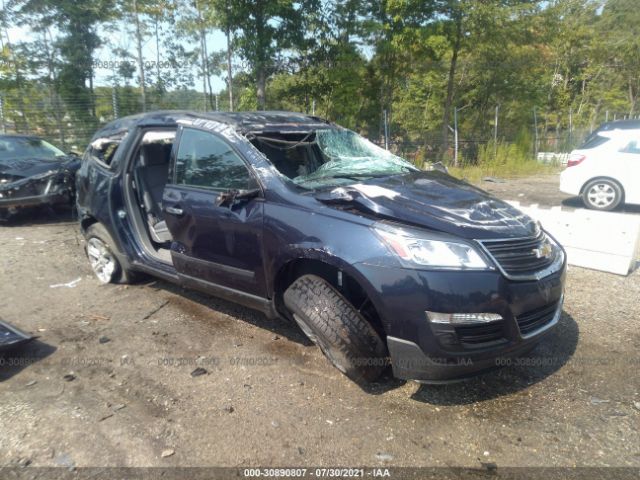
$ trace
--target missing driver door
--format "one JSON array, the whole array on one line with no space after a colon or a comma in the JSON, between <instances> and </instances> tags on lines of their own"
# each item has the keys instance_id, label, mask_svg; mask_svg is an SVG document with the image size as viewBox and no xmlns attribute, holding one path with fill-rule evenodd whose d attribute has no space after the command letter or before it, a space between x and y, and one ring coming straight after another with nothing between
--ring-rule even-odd
<instances>
[{"instance_id":1,"label":"missing driver door","mask_svg":"<svg viewBox=\"0 0 640 480\"><path fill-rule=\"evenodd\" d=\"M185 280L229 288L261 297L266 297L262 241L263 217L263 200L261 196L240 199L232 202L221 202L221 196L231 191L256 190L257 184L246 163L227 141L218 134L193 128L182 127L172 163L172 174L163 194L163 209L167 224L174 240L171 249L172 260L177 271Z\"/></svg>"}]
</instances>

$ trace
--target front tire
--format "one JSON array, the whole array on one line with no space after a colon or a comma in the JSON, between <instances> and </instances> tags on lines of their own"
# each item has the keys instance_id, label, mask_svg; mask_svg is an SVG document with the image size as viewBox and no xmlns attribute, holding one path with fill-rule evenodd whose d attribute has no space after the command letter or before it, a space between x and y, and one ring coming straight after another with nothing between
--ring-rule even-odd
<instances>
[{"instance_id":1,"label":"front tire","mask_svg":"<svg viewBox=\"0 0 640 480\"><path fill-rule=\"evenodd\" d=\"M603 211L610 211L616 208L623 201L623 191L620 185L616 182L605 179L597 179L589 182L583 189L582 198L584 203L587 208Z\"/></svg>"},{"instance_id":2,"label":"front tire","mask_svg":"<svg viewBox=\"0 0 640 480\"><path fill-rule=\"evenodd\" d=\"M284 293L284 303L292 314L294 319L309 338L320 347L324 354L338 370L357 383L371 382L378 378L385 369L387 353L384 342L373 327L345 298L324 279L315 275L304 275L296 280Z\"/></svg>"}]
</instances>

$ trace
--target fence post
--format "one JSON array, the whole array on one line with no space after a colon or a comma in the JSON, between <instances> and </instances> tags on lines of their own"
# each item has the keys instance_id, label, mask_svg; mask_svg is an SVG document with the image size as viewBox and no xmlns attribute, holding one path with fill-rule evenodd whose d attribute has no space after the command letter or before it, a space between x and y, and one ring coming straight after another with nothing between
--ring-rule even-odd
<instances>
[{"instance_id":1,"label":"fence post","mask_svg":"<svg viewBox=\"0 0 640 480\"><path fill-rule=\"evenodd\" d=\"M537 163L538 159L538 134L537 115L536 108L534 105L533 109L534 121L534 157Z\"/></svg>"},{"instance_id":2,"label":"fence post","mask_svg":"<svg viewBox=\"0 0 640 480\"><path fill-rule=\"evenodd\" d=\"M457 107L454 107L454 166L458 168L458 158L459 146L458 123L458 111Z\"/></svg>"},{"instance_id":3,"label":"fence post","mask_svg":"<svg viewBox=\"0 0 640 480\"><path fill-rule=\"evenodd\" d=\"M568 147L572 150L573 140L573 136L572 138L573 132L573 117L572 106L569 110L569 143Z\"/></svg>"},{"instance_id":4,"label":"fence post","mask_svg":"<svg viewBox=\"0 0 640 480\"><path fill-rule=\"evenodd\" d=\"M2 95L0 95L0 119L2 127L2 133L4 134L6 133L6 129L4 111L4 103Z\"/></svg>"},{"instance_id":5,"label":"fence post","mask_svg":"<svg viewBox=\"0 0 640 480\"><path fill-rule=\"evenodd\" d=\"M117 99L117 95L116 88L114 85L112 88L112 106L113 110L114 118L115 119L119 118L118 104Z\"/></svg>"},{"instance_id":6,"label":"fence post","mask_svg":"<svg viewBox=\"0 0 640 480\"><path fill-rule=\"evenodd\" d=\"M494 161L497 157L497 143L498 131L499 109L499 105L497 105L495 110L494 127Z\"/></svg>"},{"instance_id":7,"label":"fence post","mask_svg":"<svg viewBox=\"0 0 640 480\"><path fill-rule=\"evenodd\" d=\"M385 149L387 150L389 149L388 138L389 134L388 127L388 113L386 109L384 111L384 129L385 145Z\"/></svg>"}]
</instances>

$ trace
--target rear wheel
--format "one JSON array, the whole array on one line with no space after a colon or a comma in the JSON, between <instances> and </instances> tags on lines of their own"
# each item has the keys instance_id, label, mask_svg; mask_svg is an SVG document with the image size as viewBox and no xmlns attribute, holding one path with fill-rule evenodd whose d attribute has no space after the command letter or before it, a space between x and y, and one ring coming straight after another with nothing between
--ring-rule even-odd
<instances>
[{"instance_id":1,"label":"rear wheel","mask_svg":"<svg viewBox=\"0 0 640 480\"><path fill-rule=\"evenodd\" d=\"M375 381L385 369L387 352L383 340L372 326L346 299L325 280L315 275L304 275L296 280L284 293L284 302L300 327L311 340L318 345L334 366L348 377L358 383Z\"/></svg>"},{"instance_id":2,"label":"rear wheel","mask_svg":"<svg viewBox=\"0 0 640 480\"><path fill-rule=\"evenodd\" d=\"M588 208L605 211L609 211L614 209L622 202L623 196L623 192L621 186L614 181L603 179L590 181L584 188L582 196L583 201Z\"/></svg>"},{"instance_id":3,"label":"rear wheel","mask_svg":"<svg viewBox=\"0 0 640 480\"><path fill-rule=\"evenodd\" d=\"M105 228L101 224L97 223L92 225L87 229L85 237L87 242L86 247L86 253L90 264L94 273L100 282L104 284L113 283L131 283L135 280L136 272L132 272L123 268L121 263L115 253L114 241Z\"/></svg>"}]
</instances>

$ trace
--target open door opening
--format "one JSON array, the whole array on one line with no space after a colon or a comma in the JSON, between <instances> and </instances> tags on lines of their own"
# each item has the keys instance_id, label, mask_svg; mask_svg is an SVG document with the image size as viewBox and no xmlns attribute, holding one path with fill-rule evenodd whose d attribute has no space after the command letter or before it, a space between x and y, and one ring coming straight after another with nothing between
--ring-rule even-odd
<instances>
[{"instance_id":1,"label":"open door opening","mask_svg":"<svg viewBox=\"0 0 640 480\"><path fill-rule=\"evenodd\" d=\"M171 263L170 248L172 237L167 227L163 212L162 203L163 190L168 181L172 148L176 133L175 129L147 130L142 137L129 166L130 184L133 191L134 203L133 207L136 211L132 212L140 239L148 252L153 256L166 263Z\"/></svg>"}]
</instances>

